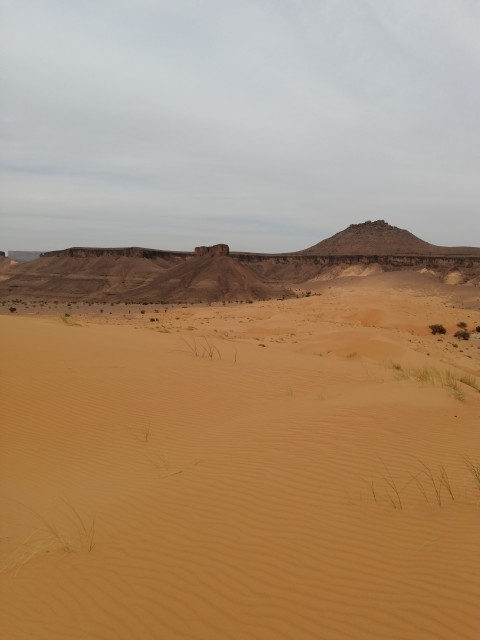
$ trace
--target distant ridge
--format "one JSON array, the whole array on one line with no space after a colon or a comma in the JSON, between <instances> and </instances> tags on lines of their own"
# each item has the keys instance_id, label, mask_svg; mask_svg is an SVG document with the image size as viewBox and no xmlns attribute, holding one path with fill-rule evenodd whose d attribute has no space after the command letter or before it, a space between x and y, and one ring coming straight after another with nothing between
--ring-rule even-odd
<instances>
[{"instance_id":1,"label":"distant ridge","mask_svg":"<svg viewBox=\"0 0 480 640\"><path fill-rule=\"evenodd\" d=\"M413 255L417 256L466 255L480 255L480 249L472 247L444 247L434 245L422 240L408 231L391 225L382 220L378 220L356 224L352 224L344 230L326 239L299 253L305 255L319 255L326 256L355 255L368 256L377 255L386 256Z\"/></svg>"},{"instance_id":2,"label":"distant ridge","mask_svg":"<svg viewBox=\"0 0 480 640\"><path fill-rule=\"evenodd\" d=\"M430 276L448 284L480 284L480 247L439 247L424 241L407 231L390 225L382 220L355 224L305 250L286 254L271 254L230 252L228 244L196 247L194 251L186 252L130 247L103 248L99 247L80 247L46 252L34 261L19 263L0 256L0 299L22 296L40 299L51 298L72 300L186 303L224 301L249 301L293 296L302 290L314 290L318 282L349 276L391 271L429 272Z\"/></svg>"},{"instance_id":3,"label":"distant ridge","mask_svg":"<svg viewBox=\"0 0 480 640\"><path fill-rule=\"evenodd\" d=\"M28 262L37 259L41 255L41 251L16 251L8 250L8 257L12 260L19 262Z\"/></svg>"}]
</instances>

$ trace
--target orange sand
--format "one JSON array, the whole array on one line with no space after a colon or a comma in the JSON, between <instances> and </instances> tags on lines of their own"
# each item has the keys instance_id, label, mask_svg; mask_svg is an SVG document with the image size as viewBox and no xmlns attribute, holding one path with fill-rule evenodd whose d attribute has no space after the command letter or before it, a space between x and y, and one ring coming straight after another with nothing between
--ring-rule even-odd
<instances>
[{"instance_id":1,"label":"orange sand","mask_svg":"<svg viewBox=\"0 0 480 640\"><path fill-rule=\"evenodd\" d=\"M480 333L454 348L451 336L430 336L428 324L441 321L451 333L459 320L480 324L480 311L447 307L443 298L405 288L393 290L379 277L325 288L323 295L298 300L235 306L171 309L153 323L147 314L72 315L67 324L57 316L27 317L18 313L1 316L1 414L0 635L7 640L257 639L262 640L447 640L480 638L480 489L464 458L479 466L480 460L480 366ZM419 379L418 368L452 373L455 378Z\"/></svg>"}]
</instances>

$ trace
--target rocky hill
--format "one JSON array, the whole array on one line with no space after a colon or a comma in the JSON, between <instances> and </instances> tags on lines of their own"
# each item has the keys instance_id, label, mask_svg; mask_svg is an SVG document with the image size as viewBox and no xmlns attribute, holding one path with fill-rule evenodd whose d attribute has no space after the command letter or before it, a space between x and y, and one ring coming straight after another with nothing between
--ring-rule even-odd
<instances>
[{"instance_id":1,"label":"rocky hill","mask_svg":"<svg viewBox=\"0 0 480 640\"><path fill-rule=\"evenodd\" d=\"M233 253L226 244L198 247L190 253L133 247L107 248L86 248L78 247L44 253L37 259L27 263L15 263L0 256L0 299L24 298L103 301L170 302L245 301L292 296L299 290L315 290L318 283L335 278L401 270L421 271L442 282L480 285L480 248L456 247L438 247L422 240L407 231L378 220L354 225L303 251L287 254Z\"/></svg>"},{"instance_id":2,"label":"rocky hill","mask_svg":"<svg viewBox=\"0 0 480 640\"><path fill-rule=\"evenodd\" d=\"M356 255L369 256L373 255L392 256L410 256L475 255L480 255L480 248L468 247L443 247L434 245L422 240L408 231L391 225L382 220L353 224L344 230L328 238L301 252L301 254L330 256L349 255Z\"/></svg>"}]
</instances>

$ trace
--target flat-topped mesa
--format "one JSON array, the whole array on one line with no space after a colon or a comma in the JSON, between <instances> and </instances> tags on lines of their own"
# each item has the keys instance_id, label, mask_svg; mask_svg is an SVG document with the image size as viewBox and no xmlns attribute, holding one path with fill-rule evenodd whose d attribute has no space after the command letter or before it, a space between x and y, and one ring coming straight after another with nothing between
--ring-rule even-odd
<instances>
[{"instance_id":1,"label":"flat-topped mesa","mask_svg":"<svg viewBox=\"0 0 480 640\"><path fill-rule=\"evenodd\" d=\"M168 251L135 247L102 248L100 247L72 247L67 249L49 251L41 253L40 257L44 258L59 257L84 258L107 257L116 257L143 258L152 259L172 256L187 257L193 255L189 252L173 251Z\"/></svg>"},{"instance_id":2,"label":"flat-topped mesa","mask_svg":"<svg viewBox=\"0 0 480 640\"><path fill-rule=\"evenodd\" d=\"M216 256L228 256L230 252L228 245L224 244L217 244L212 246L202 246L196 247L194 252L196 257L199 257L209 255L213 257Z\"/></svg>"}]
</instances>

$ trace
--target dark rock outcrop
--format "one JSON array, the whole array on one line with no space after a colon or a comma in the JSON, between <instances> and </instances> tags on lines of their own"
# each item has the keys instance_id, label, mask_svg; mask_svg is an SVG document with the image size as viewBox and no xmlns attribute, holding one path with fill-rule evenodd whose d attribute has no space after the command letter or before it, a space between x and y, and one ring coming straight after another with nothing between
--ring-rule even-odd
<instances>
[{"instance_id":1,"label":"dark rock outcrop","mask_svg":"<svg viewBox=\"0 0 480 640\"><path fill-rule=\"evenodd\" d=\"M144 258L150 259L155 258L183 257L186 258L192 255L190 252L168 251L135 247L103 248L99 247L95 248L85 247L74 247L65 249L43 252L40 256L41 258L52 257L65 257L82 258L105 257L121 257Z\"/></svg>"},{"instance_id":2,"label":"dark rock outcrop","mask_svg":"<svg viewBox=\"0 0 480 640\"><path fill-rule=\"evenodd\" d=\"M228 256L230 252L228 245L224 244L217 244L212 246L203 246L195 247L194 255L197 257L208 255L213 257L218 256Z\"/></svg>"}]
</instances>

